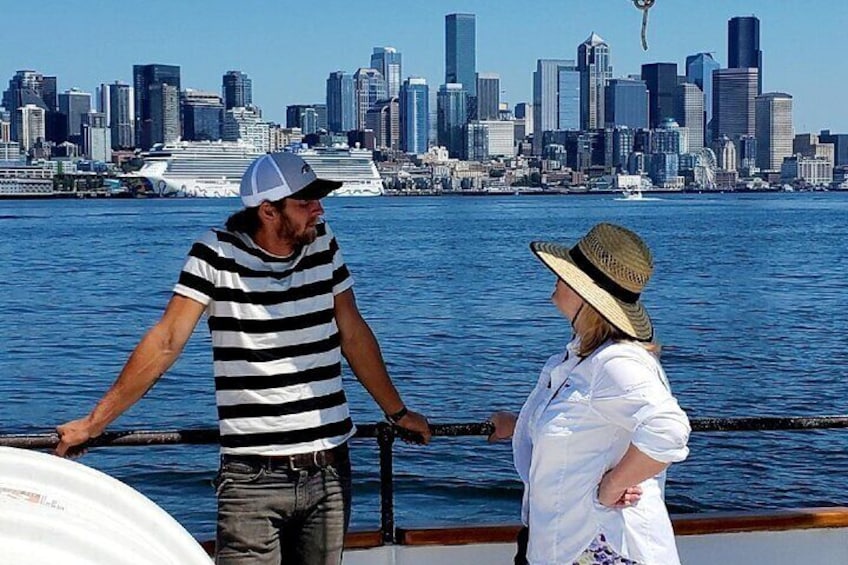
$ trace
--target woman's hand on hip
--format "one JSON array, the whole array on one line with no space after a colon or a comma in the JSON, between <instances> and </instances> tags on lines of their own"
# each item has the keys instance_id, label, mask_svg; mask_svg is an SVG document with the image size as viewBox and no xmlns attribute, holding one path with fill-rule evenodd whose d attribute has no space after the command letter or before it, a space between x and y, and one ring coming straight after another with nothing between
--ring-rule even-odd
<instances>
[{"instance_id":1,"label":"woman's hand on hip","mask_svg":"<svg viewBox=\"0 0 848 565\"><path fill-rule=\"evenodd\" d=\"M614 484L608 471L603 477L598 486L598 502L603 506L616 509L625 508L636 505L641 498L642 492L642 488L637 485L626 487L621 487Z\"/></svg>"},{"instance_id":2,"label":"woman's hand on hip","mask_svg":"<svg viewBox=\"0 0 848 565\"><path fill-rule=\"evenodd\" d=\"M517 419L517 415L508 411L496 411L490 416L489 421L494 427L492 434L488 438L489 443L509 439L512 437Z\"/></svg>"}]
</instances>

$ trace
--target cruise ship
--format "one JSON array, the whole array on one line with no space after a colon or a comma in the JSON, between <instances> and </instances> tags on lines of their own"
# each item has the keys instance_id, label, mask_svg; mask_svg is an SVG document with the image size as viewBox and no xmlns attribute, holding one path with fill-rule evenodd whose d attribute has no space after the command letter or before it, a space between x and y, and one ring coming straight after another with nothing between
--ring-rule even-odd
<instances>
[{"instance_id":1,"label":"cruise ship","mask_svg":"<svg viewBox=\"0 0 848 565\"><path fill-rule=\"evenodd\" d=\"M127 176L145 179L153 193L160 196L195 197L238 197L241 177L250 163L261 154L253 145L240 140L235 142L221 141L181 141L165 144L157 144L149 151L142 154L144 164L140 170ZM383 192L382 182L370 150L341 146L337 147L295 148L296 152L308 162L319 177L342 181L343 185L330 196L380 196Z\"/></svg>"}]
</instances>

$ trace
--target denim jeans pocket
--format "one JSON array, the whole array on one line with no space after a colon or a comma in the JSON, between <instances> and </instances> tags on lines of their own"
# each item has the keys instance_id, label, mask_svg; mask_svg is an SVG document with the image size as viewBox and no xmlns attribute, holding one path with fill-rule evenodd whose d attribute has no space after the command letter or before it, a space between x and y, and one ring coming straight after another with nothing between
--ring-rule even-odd
<instances>
[{"instance_id":1,"label":"denim jeans pocket","mask_svg":"<svg viewBox=\"0 0 848 565\"><path fill-rule=\"evenodd\" d=\"M222 463L216 476L213 481L213 485L216 490L216 494L220 495L222 491L228 484L245 485L255 482L260 479L264 472L263 468L259 465L237 461L227 461Z\"/></svg>"}]
</instances>

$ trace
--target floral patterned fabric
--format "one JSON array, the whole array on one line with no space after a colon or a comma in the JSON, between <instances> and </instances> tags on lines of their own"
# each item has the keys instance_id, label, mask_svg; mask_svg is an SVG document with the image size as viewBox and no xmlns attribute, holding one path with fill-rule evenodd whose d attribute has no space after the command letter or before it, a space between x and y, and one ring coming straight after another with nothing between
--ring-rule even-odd
<instances>
[{"instance_id":1,"label":"floral patterned fabric","mask_svg":"<svg viewBox=\"0 0 848 565\"><path fill-rule=\"evenodd\" d=\"M574 563L574 565L640 565L637 562L621 556L612 548L606 540L603 534L599 534L592 542L588 548L582 553Z\"/></svg>"}]
</instances>

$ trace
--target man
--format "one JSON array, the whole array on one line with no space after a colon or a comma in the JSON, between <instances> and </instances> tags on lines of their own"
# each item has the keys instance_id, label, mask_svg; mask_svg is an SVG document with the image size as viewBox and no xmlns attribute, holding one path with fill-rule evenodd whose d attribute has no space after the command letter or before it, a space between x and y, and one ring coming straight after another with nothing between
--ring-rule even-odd
<instances>
[{"instance_id":1,"label":"man","mask_svg":"<svg viewBox=\"0 0 848 565\"><path fill-rule=\"evenodd\" d=\"M216 483L218 498L217 564L339 564L350 513L350 464L346 442L355 434L341 382L341 355L392 423L419 434L423 443L430 441L429 423L422 415L406 409L388 374L376 339L356 307L351 278L332 232L323 220L320 199L342 184L318 178L305 161L292 153L274 153L257 158L244 174L239 191L245 208L229 217L225 230L210 230L194 244L162 319L142 338L111 388L87 417L58 426L58 456L102 433L107 426L138 400L177 359L203 313L207 313L212 339L222 461Z\"/></svg>"}]
</instances>

